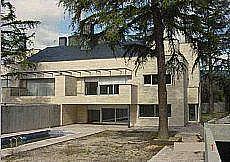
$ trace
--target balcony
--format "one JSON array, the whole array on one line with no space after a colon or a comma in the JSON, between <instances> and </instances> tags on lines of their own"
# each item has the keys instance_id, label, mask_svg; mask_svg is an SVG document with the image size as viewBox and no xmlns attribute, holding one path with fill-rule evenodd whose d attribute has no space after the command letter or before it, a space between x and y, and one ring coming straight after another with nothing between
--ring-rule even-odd
<instances>
[{"instance_id":1,"label":"balcony","mask_svg":"<svg viewBox=\"0 0 230 162\"><path fill-rule=\"evenodd\" d=\"M119 94L102 94L90 95L86 95L83 93L77 94L73 96L66 96L65 93L59 94L54 96L50 96L46 95L41 96L39 92L35 96L28 92L28 90L24 88L13 87L5 88L2 89L3 95L3 103L34 104L136 104L137 102L137 86L129 84L122 84L120 85L119 86ZM55 89L55 94L58 94L56 93L57 89Z\"/></svg>"},{"instance_id":2,"label":"balcony","mask_svg":"<svg viewBox=\"0 0 230 162\"><path fill-rule=\"evenodd\" d=\"M103 94L87 95L83 94L85 93L78 94L75 96L55 96L53 99L53 103L60 104L136 104L137 102L137 86L129 84L125 84L123 85L119 85L119 94Z\"/></svg>"}]
</instances>

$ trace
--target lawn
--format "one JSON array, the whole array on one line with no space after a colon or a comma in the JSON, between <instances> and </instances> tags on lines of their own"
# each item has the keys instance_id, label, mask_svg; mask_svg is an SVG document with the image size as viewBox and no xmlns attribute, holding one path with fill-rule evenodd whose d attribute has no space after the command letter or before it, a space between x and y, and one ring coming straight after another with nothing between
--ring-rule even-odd
<instances>
[{"instance_id":1,"label":"lawn","mask_svg":"<svg viewBox=\"0 0 230 162\"><path fill-rule=\"evenodd\" d=\"M161 149L166 145L171 145L173 142L162 142L155 140L157 136L157 132L147 131L141 131L131 130L129 131L106 131L93 135L73 140L68 141L61 143L38 149L21 153L17 155L10 156L4 159L4 161L61 161L65 162L72 161L95 161L99 162L104 161L141 161L146 161L156 154ZM171 133L172 137L176 133Z\"/></svg>"},{"instance_id":2,"label":"lawn","mask_svg":"<svg viewBox=\"0 0 230 162\"><path fill-rule=\"evenodd\" d=\"M201 116L201 122L203 123L215 118L218 119L226 116L230 114L227 112L215 112L213 113L203 113Z\"/></svg>"}]
</instances>

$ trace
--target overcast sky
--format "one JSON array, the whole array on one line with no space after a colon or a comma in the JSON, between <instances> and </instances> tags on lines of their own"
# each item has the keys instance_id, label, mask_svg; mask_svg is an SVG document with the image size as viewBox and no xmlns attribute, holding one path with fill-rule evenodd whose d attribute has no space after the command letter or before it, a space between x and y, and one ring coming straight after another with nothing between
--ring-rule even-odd
<instances>
[{"instance_id":1,"label":"overcast sky","mask_svg":"<svg viewBox=\"0 0 230 162\"><path fill-rule=\"evenodd\" d=\"M70 21L68 14L64 15L64 9L60 7L58 7L58 0L10 0L13 5L15 6L16 10L16 15L18 19L29 20L37 20L41 22L41 23L37 28L36 30L35 43L34 47L37 48L42 49L48 46L53 46L58 45L58 37L61 36L65 36L70 35L72 31L69 27Z\"/></svg>"}]
</instances>

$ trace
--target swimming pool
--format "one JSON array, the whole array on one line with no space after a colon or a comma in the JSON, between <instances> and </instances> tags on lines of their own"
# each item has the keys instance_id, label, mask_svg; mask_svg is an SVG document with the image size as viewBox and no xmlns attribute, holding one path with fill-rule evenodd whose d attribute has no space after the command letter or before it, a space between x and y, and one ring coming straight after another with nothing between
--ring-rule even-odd
<instances>
[{"instance_id":1,"label":"swimming pool","mask_svg":"<svg viewBox=\"0 0 230 162\"><path fill-rule=\"evenodd\" d=\"M63 131L55 130L44 130L42 131L36 132L24 134L17 135L13 136L5 137L1 139L1 147L2 149L16 147L20 145L21 145L34 142L43 140L53 138L60 137L65 135Z\"/></svg>"}]
</instances>

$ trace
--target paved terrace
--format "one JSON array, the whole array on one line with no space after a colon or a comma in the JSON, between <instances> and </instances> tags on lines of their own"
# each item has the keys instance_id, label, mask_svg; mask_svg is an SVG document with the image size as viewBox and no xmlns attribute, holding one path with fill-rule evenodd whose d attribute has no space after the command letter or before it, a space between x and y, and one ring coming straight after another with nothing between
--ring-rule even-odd
<instances>
[{"instance_id":1,"label":"paved terrace","mask_svg":"<svg viewBox=\"0 0 230 162\"><path fill-rule=\"evenodd\" d=\"M61 131L65 133L67 135L63 136L44 140L26 144L21 145L17 147L11 148L9 148L1 150L1 157L4 157L13 154L17 153L31 150L43 147L62 142L70 140L75 139L94 134L102 132L106 130L124 130L129 128L125 125L102 125L82 124L72 124L74 125L70 125L52 128L42 129L38 130L34 130L22 132L6 134L2 136L2 138L7 137L37 132L46 130L50 130Z\"/></svg>"},{"instance_id":2,"label":"paved terrace","mask_svg":"<svg viewBox=\"0 0 230 162\"><path fill-rule=\"evenodd\" d=\"M202 126L197 124L191 124L184 127L170 127L170 131L177 131L178 133L177 135L183 138L183 143L174 143L174 147L170 147L166 146L156 155L148 161L153 162L159 162L182 161L191 161L191 159L199 162L203 161L203 153L204 147L203 142L197 142L197 135L202 134ZM82 137L102 132L106 130L138 130L153 131L153 130L157 131L158 127L137 127L129 128L125 125L103 125L81 124L75 124L71 125L64 126L47 129L50 130L59 130L64 132L67 134L64 136L55 138L26 144L13 148L8 148L1 151L1 157L4 157L13 153L17 153L43 147L62 142ZM13 133L4 135L4 137L12 136L17 135L28 133L36 132L39 130L34 130L32 131Z\"/></svg>"}]
</instances>

